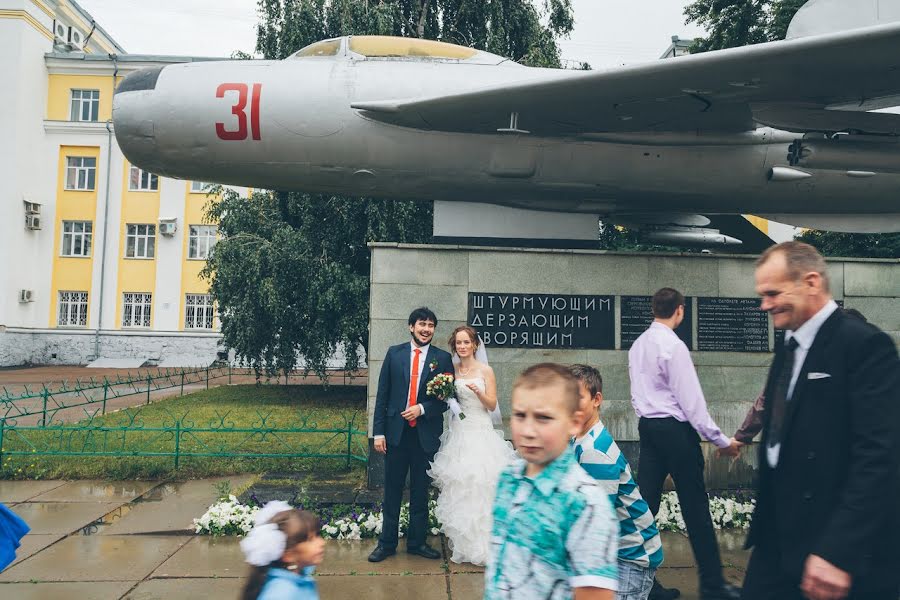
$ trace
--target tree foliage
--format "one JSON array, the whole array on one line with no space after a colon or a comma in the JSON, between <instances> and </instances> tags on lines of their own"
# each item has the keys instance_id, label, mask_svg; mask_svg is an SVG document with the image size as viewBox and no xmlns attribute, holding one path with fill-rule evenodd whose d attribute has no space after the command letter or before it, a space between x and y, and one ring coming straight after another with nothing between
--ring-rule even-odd
<instances>
[{"instance_id":1,"label":"tree foliage","mask_svg":"<svg viewBox=\"0 0 900 600\"><path fill-rule=\"evenodd\" d=\"M696 0L685 8L684 13L688 22L696 23L708 32L707 38L695 38L691 52L701 52L761 43L775 40L784 39L790 21L799 8L805 4L807 0Z\"/></svg>"},{"instance_id":2,"label":"tree foliage","mask_svg":"<svg viewBox=\"0 0 900 600\"><path fill-rule=\"evenodd\" d=\"M684 9L687 22L693 22L705 28L708 33L707 37L695 39L691 52L701 52L784 39L791 20L807 0L695 0ZM857 234L810 230L797 237L815 246L824 254L831 256L896 258L900 256L900 233L874 234Z\"/></svg>"},{"instance_id":3,"label":"tree foliage","mask_svg":"<svg viewBox=\"0 0 900 600\"><path fill-rule=\"evenodd\" d=\"M211 281L211 291L220 310L224 343L258 372L283 373L293 370L302 355L304 367L323 376L329 359L336 351L343 351L347 369L358 365L357 349L368 347L369 254L368 241L427 242L432 238L432 204L427 198L420 202L318 195L276 191L254 192L248 200L226 190L209 207L209 217L219 223L222 236L202 274ZM257 52L267 59L282 59L312 42L349 34L376 34L435 39L469 46L510 57L531 66L560 67L560 53L556 40L570 32L575 24L570 0L258 0Z\"/></svg>"},{"instance_id":4,"label":"tree foliage","mask_svg":"<svg viewBox=\"0 0 900 600\"><path fill-rule=\"evenodd\" d=\"M236 350L240 358L259 372L286 373L296 368L298 355L303 357L305 368L323 376L329 359L337 352L343 352L347 368L354 369L358 364L357 348L367 346L369 275L370 256L367 244L371 240L425 242L431 239L431 208L429 204L393 201L352 200L334 196L313 196L282 192L255 192L247 199L228 189L208 208L208 217L218 223L222 237L212 253L202 274L211 281L211 291L219 307L225 343Z\"/></svg>"},{"instance_id":5,"label":"tree foliage","mask_svg":"<svg viewBox=\"0 0 900 600\"><path fill-rule=\"evenodd\" d=\"M531 66L560 67L560 54L557 39L570 33L574 26L574 16L570 0L267 0L259 0L260 23L257 28L257 51L266 58L275 59L283 58L310 43L323 39L353 34L387 35L433 39L469 46L511 58Z\"/></svg>"}]
</instances>

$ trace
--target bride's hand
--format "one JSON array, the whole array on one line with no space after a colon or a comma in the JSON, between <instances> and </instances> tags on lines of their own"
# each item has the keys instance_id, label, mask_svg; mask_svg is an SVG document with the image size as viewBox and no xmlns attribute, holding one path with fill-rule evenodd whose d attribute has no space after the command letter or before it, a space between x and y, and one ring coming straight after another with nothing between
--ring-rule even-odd
<instances>
[{"instance_id":1,"label":"bride's hand","mask_svg":"<svg viewBox=\"0 0 900 600\"><path fill-rule=\"evenodd\" d=\"M479 395L481 391L479 387L475 384L474 383L465 384L467 388L478 396Z\"/></svg>"}]
</instances>

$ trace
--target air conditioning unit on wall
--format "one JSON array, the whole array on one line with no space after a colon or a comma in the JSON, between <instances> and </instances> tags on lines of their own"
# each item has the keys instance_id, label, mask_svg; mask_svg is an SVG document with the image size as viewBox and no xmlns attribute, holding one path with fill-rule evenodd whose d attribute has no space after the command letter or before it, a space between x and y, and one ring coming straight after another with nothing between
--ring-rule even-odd
<instances>
[{"instance_id":1,"label":"air conditioning unit on wall","mask_svg":"<svg viewBox=\"0 0 900 600\"><path fill-rule=\"evenodd\" d=\"M34 294L33 290L21 289L19 292L19 303L28 303L34 301Z\"/></svg>"},{"instance_id":2,"label":"air conditioning unit on wall","mask_svg":"<svg viewBox=\"0 0 900 600\"><path fill-rule=\"evenodd\" d=\"M175 235L177 228L176 219L167 219L161 218L159 221L159 234L170 237Z\"/></svg>"},{"instance_id":3,"label":"air conditioning unit on wall","mask_svg":"<svg viewBox=\"0 0 900 600\"><path fill-rule=\"evenodd\" d=\"M39 214L31 214L26 214L25 219L25 225L26 229L33 230L41 230L41 218Z\"/></svg>"}]
</instances>

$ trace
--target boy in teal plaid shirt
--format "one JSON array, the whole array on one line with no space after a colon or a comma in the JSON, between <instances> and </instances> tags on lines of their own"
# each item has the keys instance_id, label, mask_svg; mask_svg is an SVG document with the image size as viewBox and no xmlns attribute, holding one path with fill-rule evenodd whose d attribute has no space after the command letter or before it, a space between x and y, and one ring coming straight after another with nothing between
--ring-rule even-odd
<instances>
[{"instance_id":1,"label":"boy in teal plaid shirt","mask_svg":"<svg viewBox=\"0 0 900 600\"><path fill-rule=\"evenodd\" d=\"M581 420L577 380L564 366L545 363L530 367L519 376L513 387L511 426L513 441L522 459L516 461L500 475L494 507L491 551L485 575L485 600L557 600L573 598L577 600L613 600L617 583L618 523L605 490L578 465L569 442L578 433Z\"/></svg>"}]
</instances>

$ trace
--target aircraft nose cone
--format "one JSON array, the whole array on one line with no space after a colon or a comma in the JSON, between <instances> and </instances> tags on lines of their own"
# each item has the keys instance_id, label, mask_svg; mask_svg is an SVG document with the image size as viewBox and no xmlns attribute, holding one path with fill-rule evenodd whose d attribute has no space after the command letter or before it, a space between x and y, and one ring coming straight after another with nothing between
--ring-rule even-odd
<instances>
[{"instance_id":1,"label":"aircraft nose cone","mask_svg":"<svg viewBox=\"0 0 900 600\"><path fill-rule=\"evenodd\" d=\"M154 173L161 174L162 166L155 136L154 113L156 102L156 84L164 67L153 67L134 72L126 76L116 88L113 105L113 122L116 139L123 153L132 164Z\"/></svg>"}]
</instances>

